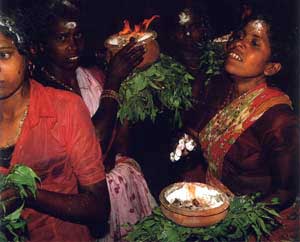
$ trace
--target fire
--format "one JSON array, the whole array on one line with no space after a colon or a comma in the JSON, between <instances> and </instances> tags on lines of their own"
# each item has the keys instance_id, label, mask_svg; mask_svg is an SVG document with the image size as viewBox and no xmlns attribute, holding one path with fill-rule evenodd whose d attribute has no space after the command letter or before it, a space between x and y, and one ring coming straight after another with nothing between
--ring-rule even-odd
<instances>
[{"instance_id":1,"label":"fire","mask_svg":"<svg viewBox=\"0 0 300 242\"><path fill-rule=\"evenodd\" d=\"M148 19L144 19L142 23L134 26L134 30L131 29L130 24L128 20L124 20L124 25L123 30L118 33L120 35L128 35L133 36L137 34L143 33L147 31L149 26L154 19L159 18L159 15L155 15Z\"/></svg>"},{"instance_id":2,"label":"fire","mask_svg":"<svg viewBox=\"0 0 300 242\"><path fill-rule=\"evenodd\" d=\"M132 31L130 27L130 24L128 20L124 20L124 25L123 30L119 32L119 35L125 35L131 33Z\"/></svg>"},{"instance_id":3,"label":"fire","mask_svg":"<svg viewBox=\"0 0 300 242\"><path fill-rule=\"evenodd\" d=\"M191 197L193 198L197 197L196 196L195 190L197 188L192 184L187 183L189 184L187 184L188 188L188 191Z\"/></svg>"},{"instance_id":4,"label":"fire","mask_svg":"<svg viewBox=\"0 0 300 242\"><path fill-rule=\"evenodd\" d=\"M155 15L153 16L149 19L144 19L143 23L142 24L142 29L144 32L147 31L148 28L151 23L154 19L159 18L159 15Z\"/></svg>"}]
</instances>

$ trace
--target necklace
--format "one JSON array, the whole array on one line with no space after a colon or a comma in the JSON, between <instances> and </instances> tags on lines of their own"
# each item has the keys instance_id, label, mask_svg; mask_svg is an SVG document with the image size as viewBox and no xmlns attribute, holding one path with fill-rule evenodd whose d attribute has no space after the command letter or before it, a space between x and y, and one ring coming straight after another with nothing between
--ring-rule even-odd
<instances>
[{"instance_id":1,"label":"necklace","mask_svg":"<svg viewBox=\"0 0 300 242\"><path fill-rule=\"evenodd\" d=\"M8 140L5 146L4 147L0 147L0 149L9 147L13 145L14 145L15 142L18 138L20 136L23 125L28 113L29 105L26 105L25 111L24 112L19 122L18 128L16 132L16 134L13 139Z\"/></svg>"},{"instance_id":2,"label":"necklace","mask_svg":"<svg viewBox=\"0 0 300 242\"><path fill-rule=\"evenodd\" d=\"M230 103L235 97L234 88L234 87L233 83L230 87L230 88L227 95L224 100L220 107L220 111L222 109Z\"/></svg>"},{"instance_id":3,"label":"necklace","mask_svg":"<svg viewBox=\"0 0 300 242\"><path fill-rule=\"evenodd\" d=\"M56 77L48 72L45 67L42 67L41 70L47 77L49 79L53 82L60 85L65 89L72 92L75 92L74 88L69 85L68 85L62 81L61 81L57 79L56 78Z\"/></svg>"}]
</instances>

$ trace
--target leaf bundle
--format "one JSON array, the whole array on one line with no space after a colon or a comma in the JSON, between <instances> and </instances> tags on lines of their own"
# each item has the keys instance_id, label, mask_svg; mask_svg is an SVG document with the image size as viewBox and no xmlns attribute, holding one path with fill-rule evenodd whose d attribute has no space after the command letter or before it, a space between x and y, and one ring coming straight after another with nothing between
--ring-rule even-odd
<instances>
[{"instance_id":1,"label":"leaf bundle","mask_svg":"<svg viewBox=\"0 0 300 242\"><path fill-rule=\"evenodd\" d=\"M121 100L121 104L118 113L118 117L122 123L127 120L133 123L149 118L154 122L158 114L162 112L166 109L171 110L174 114L174 122L177 126L181 127L181 117L180 112L183 110L188 110L191 106L192 88L191 81L195 78L187 72L183 66L170 57L162 54L160 56L160 60L149 67L148 69L140 71L136 71L123 82L119 92Z\"/></svg>"},{"instance_id":2,"label":"leaf bundle","mask_svg":"<svg viewBox=\"0 0 300 242\"><path fill-rule=\"evenodd\" d=\"M24 235L26 227L26 223L21 217L21 213L23 209L25 203L25 199L29 196L28 191L35 197L36 195L37 187L36 183L39 179L32 169L26 166L22 165L15 165L8 175L4 175L0 174L0 192L8 188L15 188L18 192L19 196L22 201L21 206L11 213L6 215L0 219L0 242L4 242L8 241L7 234L13 239L14 242L26 241ZM0 200L0 206L5 213L5 201Z\"/></svg>"},{"instance_id":3,"label":"leaf bundle","mask_svg":"<svg viewBox=\"0 0 300 242\"><path fill-rule=\"evenodd\" d=\"M258 242L263 235L268 235L278 224L276 219L279 215L276 211L268 207L268 205L273 205L278 202L274 200L271 204L260 202L256 203L255 200L256 196L241 196L233 198L227 215L223 221L215 225L207 227L191 228L178 225L165 217L162 213L160 208L155 208L152 215L145 218L141 221L131 227L131 232L124 238L130 242L152 242L156 241L169 242L198 241L212 241L217 242L240 241L247 241L251 235L256 237Z\"/></svg>"}]
</instances>

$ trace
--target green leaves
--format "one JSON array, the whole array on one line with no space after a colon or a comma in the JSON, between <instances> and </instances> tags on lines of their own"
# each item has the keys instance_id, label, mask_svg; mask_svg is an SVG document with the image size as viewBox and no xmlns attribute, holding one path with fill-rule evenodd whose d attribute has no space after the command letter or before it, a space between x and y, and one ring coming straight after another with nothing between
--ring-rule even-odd
<instances>
[{"instance_id":1,"label":"green leaves","mask_svg":"<svg viewBox=\"0 0 300 242\"><path fill-rule=\"evenodd\" d=\"M18 189L20 195L22 199L23 199L29 196L28 195L25 189L27 189L32 193L35 198L36 194L37 185L36 187L36 181L40 181L38 177L32 169L26 166L20 165L15 165L12 170L6 177L6 181L8 185L11 185Z\"/></svg>"},{"instance_id":2,"label":"green leaves","mask_svg":"<svg viewBox=\"0 0 300 242\"><path fill-rule=\"evenodd\" d=\"M133 123L149 118L154 122L158 114L162 112L166 109L173 111L174 115L173 121L176 126L181 126L181 118L180 111L189 109L192 105L190 99L192 95L192 91L191 82L194 78L187 72L183 66L173 60L171 57L161 54L159 61L143 71L136 71L122 83L119 93L122 103L118 112L118 117L122 123L127 120Z\"/></svg>"},{"instance_id":3,"label":"green leaves","mask_svg":"<svg viewBox=\"0 0 300 242\"><path fill-rule=\"evenodd\" d=\"M8 234L12 237L14 242L26 241L23 235L25 231L26 223L21 217L21 213L23 209L25 202L25 198L29 197L28 190L35 198L36 196L37 187L36 182L40 180L33 170L27 166L21 165L15 165L8 175L6 176L0 174L0 192L8 188L15 188L18 192L21 200L23 201L21 206L11 213L0 219L0 225L1 229L0 234L0 242L8 241L8 238L5 236ZM5 211L5 201L0 201L1 208ZM6 231L6 233L3 232Z\"/></svg>"},{"instance_id":4,"label":"green leaves","mask_svg":"<svg viewBox=\"0 0 300 242\"><path fill-rule=\"evenodd\" d=\"M160 208L155 208L152 215L147 217L143 220L132 226L132 230L125 238L128 242L145 241L181 242L186 241L192 238L192 241L213 241L218 242L227 241L247 241L250 235L254 235L259 242L261 236L269 234L271 230L278 226L276 219L278 213L274 210L266 206L269 205L274 205L277 201L273 201L269 204L260 202L256 203L254 202L257 196L241 196L239 197L235 197L231 202L228 214L224 220L217 224L209 227L191 228L180 226L167 219L161 212Z\"/></svg>"},{"instance_id":5,"label":"green leaves","mask_svg":"<svg viewBox=\"0 0 300 242\"><path fill-rule=\"evenodd\" d=\"M199 54L200 52L199 58L200 60L199 65L199 69L204 70L204 73L206 77L205 85L207 85L210 80L212 77L220 74L223 67L225 58L225 54L224 47L221 45L212 41L207 41L207 42L203 44L199 44Z\"/></svg>"}]
</instances>

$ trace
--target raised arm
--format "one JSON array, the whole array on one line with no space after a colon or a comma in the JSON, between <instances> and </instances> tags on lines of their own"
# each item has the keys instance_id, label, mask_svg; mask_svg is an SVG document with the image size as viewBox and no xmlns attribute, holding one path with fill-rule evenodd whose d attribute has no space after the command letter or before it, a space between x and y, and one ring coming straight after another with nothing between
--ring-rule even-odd
<instances>
[{"instance_id":1,"label":"raised arm","mask_svg":"<svg viewBox=\"0 0 300 242\"><path fill-rule=\"evenodd\" d=\"M118 93L121 83L133 70L136 66L142 62L145 51L144 46L135 46L136 42L132 38L129 43L114 56L110 61L108 70L106 83L104 87L104 93L106 89L107 90L112 90L114 94ZM92 120L96 129L97 136L100 141L101 146L104 154L106 153L109 143L111 139L116 122L116 116L118 109L118 102L113 98L102 98L99 108L95 115L93 116Z\"/></svg>"}]
</instances>

